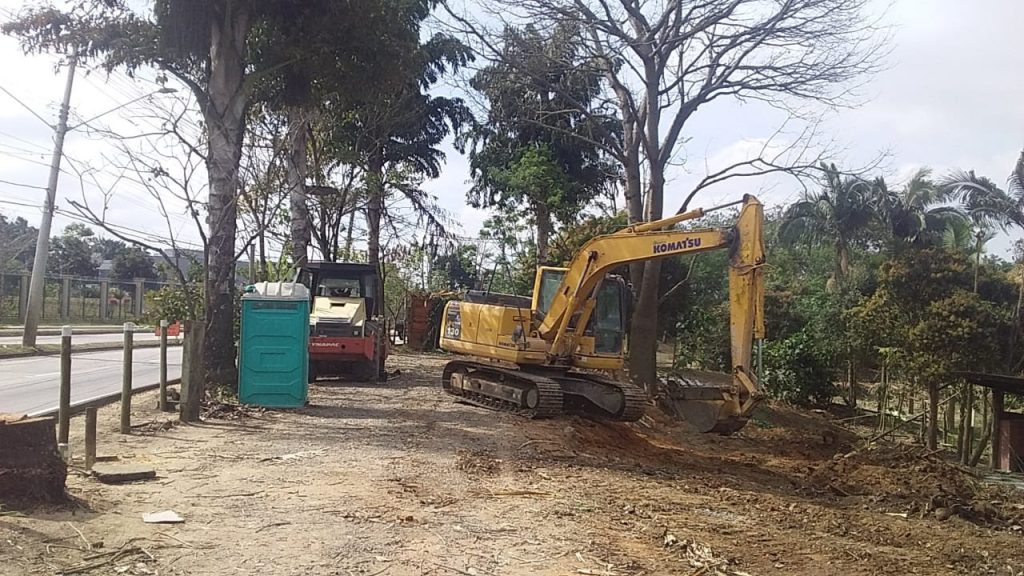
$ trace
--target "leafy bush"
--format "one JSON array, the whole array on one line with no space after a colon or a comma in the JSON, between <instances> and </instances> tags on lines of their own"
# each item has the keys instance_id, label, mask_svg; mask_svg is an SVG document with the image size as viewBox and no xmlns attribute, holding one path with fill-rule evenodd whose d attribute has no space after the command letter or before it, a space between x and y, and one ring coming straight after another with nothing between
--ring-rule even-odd
<instances>
[{"instance_id":1,"label":"leafy bush","mask_svg":"<svg viewBox=\"0 0 1024 576\"><path fill-rule=\"evenodd\" d=\"M162 320L167 320L171 323L182 321L198 319L202 317L203 304L201 300L201 295L198 286L192 289L191 294L178 285L169 285L147 294L147 306L146 321L155 324Z\"/></svg>"},{"instance_id":2,"label":"leafy bush","mask_svg":"<svg viewBox=\"0 0 1024 576\"><path fill-rule=\"evenodd\" d=\"M773 397L801 405L829 403L836 392L832 382L830 367L826 356L815 344L815 339L804 330L780 341L766 342L764 350L764 372L762 383Z\"/></svg>"}]
</instances>

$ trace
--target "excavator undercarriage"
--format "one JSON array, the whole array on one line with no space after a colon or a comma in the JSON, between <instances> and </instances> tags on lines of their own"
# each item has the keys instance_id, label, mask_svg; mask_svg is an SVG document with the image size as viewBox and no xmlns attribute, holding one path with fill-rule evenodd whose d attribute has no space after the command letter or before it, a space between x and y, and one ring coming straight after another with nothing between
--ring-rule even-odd
<instances>
[{"instance_id":1,"label":"excavator undercarriage","mask_svg":"<svg viewBox=\"0 0 1024 576\"><path fill-rule=\"evenodd\" d=\"M642 416L646 398L644 392L633 384L614 381L601 375L564 370L545 370L536 372L503 368L492 364L466 361L453 361L446 365L442 379L442 388L449 393L460 397L464 402L496 410L511 412L531 418L550 418L565 414L577 414L599 419L619 421L636 421Z\"/></svg>"}]
</instances>

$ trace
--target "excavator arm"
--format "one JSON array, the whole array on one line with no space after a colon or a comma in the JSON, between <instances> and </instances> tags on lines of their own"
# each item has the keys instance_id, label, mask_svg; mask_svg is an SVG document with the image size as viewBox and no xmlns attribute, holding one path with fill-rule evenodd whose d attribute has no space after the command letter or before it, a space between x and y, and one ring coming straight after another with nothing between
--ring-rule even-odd
<instances>
[{"instance_id":1,"label":"excavator arm","mask_svg":"<svg viewBox=\"0 0 1024 576\"><path fill-rule=\"evenodd\" d=\"M586 325L593 308L597 288L607 272L623 264L721 249L730 250L729 278L732 379L731 385L715 388L723 397L718 398L705 387L690 385L664 391L663 403L700 429L729 433L742 426L762 395L751 367L754 340L764 337L764 286L763 207L756 198L747 194L742 201L705 210L697 209L660 220L631 226L612 234L596 237L587 242L569 265L537 330L540 337L550 342L549 361L554 364L569 364L577 345L576 339ZM694 230L681 230L673 228L677 223L702 217L707 213L740 203L742 208L735 225L729 228Z\"/></svg>"}]
</instances>

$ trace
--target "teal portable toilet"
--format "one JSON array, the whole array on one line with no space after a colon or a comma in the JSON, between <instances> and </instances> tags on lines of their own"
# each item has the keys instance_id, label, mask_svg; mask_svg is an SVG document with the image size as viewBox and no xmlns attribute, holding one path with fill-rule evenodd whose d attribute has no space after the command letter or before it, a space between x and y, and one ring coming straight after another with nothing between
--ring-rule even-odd
<instances>
[{"instance_id":1,"label":"teal portable toilet","mask_svg":"<svg viewBox=\"0 0 1024 576\"><path fill-rule=\"evenodd\" d=\"M305 406L308 393L309 291L303 284L283 282L267 282L256 284L242 296L239 372L239 398L242 403L275 408L291 408Z\"/></svg>"}]
</instances>

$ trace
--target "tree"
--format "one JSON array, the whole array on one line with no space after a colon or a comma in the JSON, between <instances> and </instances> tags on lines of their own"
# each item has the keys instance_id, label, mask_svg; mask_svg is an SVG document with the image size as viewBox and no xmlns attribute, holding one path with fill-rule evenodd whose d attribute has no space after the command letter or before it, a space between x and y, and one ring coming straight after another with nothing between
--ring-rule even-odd
<instances>
[{"instance_id":1,"label":"tree","mask_svg":"<svg viewBox=\"0 0 1024 576\"><path fill-rule=\"evenodd\" d=\"M945 188L936 184L931 177L931 169L920 168L897 190L890 190L883 177L876 178L872 183L872 198L879 222L884 226L884 234L892 240L917 246L944 246L953 250L962 246L963 231L970 229L970 221L965 213L957 206L949 206L950 195Z\"/></svg>"},{"instance_id":2,"label":"tree","mask_svg":"<svg viewBox=\"0 0 1024 576\"><path fill-rule=\"evenodd\" d=\"M232 294L234 274L238 176L246 110L249 100L247 39L253 26L289 3L242 0L155 0L152 20L134 13L119 0L89 0L75 5L67 14L51 7L31 9L3 27L5 33L18 35L26 49L73 54L78 58L98 60L109 69L122 67L132 71L144 65L153 65L172 74L190 88L203 115L209 154L206 167L209 180L208 225L208 252L205 287L204 371L209 382L230 385L235 382L235 350L232 332L234 309Z\"/></svg>"},{"instance_id":3,"label":"tree","mask_svg":"<svg viewBox=\"0 0 1024 576\"><path fill-rule=\"evenodd\" d=\"M30 269L34 253L35 241L39 231L28 224L27 220L21 217L10 219L0 213L0 272L18 272Z\"/></svg>"},{"instance_id":4,"label":"tree","mask_svg":"<svg viewBox=\"0 0 1024 576\"><path fill-rule=\"evenodd\" d=\"M506 55L498 40L509 26L530 22L550 28L560 24L577 31L572 39L605 78L609 91L604 101L615 108L622 138L607 138L606 152L622 166L627 209L632 222L659 219L664 215L665 170L678 156L678 146L687 126L701 108L716 100L737 99L761 100L785 109L794 99L842 105L846 83L875 69L885 39L865 16L870 8L869 0L797 0L769 3L758 0L714 0L666 2L587 0L499 0L488 15L500 28L496 33L449 8L449 16L490 55L529 75L531 68ZM630 336L630 373L647 386L654 386L660 262L656 260L631 268L632 281L639 290ZM703 177L681 206L684 210L697 192L726 178L792 170L800 165L809 166L806 160L763 152L756 158L745 160ZM569 100L574 112L596 115L590 107ZM612 119L601 106L596 114L601 119ZM557 84L546 82L549 89L558 90ZM646 172L646 191L640 184Z\"/></svg>"},{"instance_id":5,"label":"tree","mask_svg":"<svg viewBox=\"0 0 1024 576\"><path fill-rule=\"evenodd\" d=\"M97 60L109 69L125 68L130 72L149 64L169 73L188 86L203 117L208 185L206 252L203 365L209 383L231 385L235 383L234 309L233 286L235 263L243 250L236 251L239 169L248 111L258 79L278 72L282 67L297 64L295 59L284 63L274 58L262 58L259 41L272 31L288 28L300 32L306 28L315 28L319 18L341 3L322 0L303 2L300 11L292 0L257 1L253 0L155 0L152 19L135 13L121 0L82 0L65 13L50 7L28 10L2 28L7 33L19 36L27 50L52 51ZM364 12L371 14L378 7L371 3ZM300 57L313 57L314 52L303 52Z\"/></svg>"},{"instance_id":6,"label":"tree","mask_svg":"<svg viewBox=\"0 0 1024 576\"><path fill-rule=\"evenodd\" d=\"M138 278L152 279L158 277L150 255L142 249L136 246L125 247L125 249L114 256L112 264L111 274L113 278L121 280L130 280Z\"/></svg>"},{"instance_id":7,"label":"tree","mask_svg":"<svg viewBox=\"0 0 1024 576\"><path fill-rule=\"evenodd\" d=\"M898 351L906 373L914 384L927 390L929 401L927 443L932 450L937 446L938 410L941 390L955 381L955 371L989 369L1000 362L1000 347L996 336L1005 320L1003 313L968 289L972 283L968 264L963 256L933 248L905 252L883 265L879 274L879 288L873 296L850 311L851 319L861 346Z\"/></svg>"},{"instance_id":8,"label":"tree","mask_svg":"<svg viewBox=\"0 0 1024 576\"><path fill-rule=\"evenodd\" d=\"M50 246L50 253L47 267L49 272L53 274L92 277L96 276L98 268L97 264L93 257L93 243L95 239L93 230L83 224L71 224L66 227L61 236L51 239Z\"/></svg>"},{"instance_id":9,"label":"tree","mask_svg":"<svg viewBox=\"0 0 1024 576\"><path fill-rule=\"evenodd\" d=\"M421 45L415 46L411 63L399 88L386 93L374 93L352 110L344 128L350 132L353 147L364 170L364 185L366 192L367 247L368 263L381 269L381 225L389 193L399 194L420 211L434 228L444 229L428 204L429 200L412 177L419 175L434 178L439 176L444 154L439 147L444 138L464 125L472 116L461 99L429 95L429 89L440 81L443 75L467 64L472 57L470 50L458 40L443 34L436 34ZM413 10L401 16L417 27L430 15L429 5L415 5Z\"/></svg>"},{"instance_id":10,"label":"tree","mask_svg":"<svg viewBox=\"0 0 1024 576\"><path fill-rule=\"evenodd\" d=\"M432 265L433 276L438 280L431 283L436 287L449 290L461 290L480 289L480 271L477 265L477 261L479 252L477 246L469 244L464 244L451 251L437 256Z\"/></svg>"},{"instance_id":11,"label":"tree","mask_svg":"<svg viewBox=\"0 0 1024 576\"><path fill-rule=\"evenodd\" d=\"M127 249L127 244L124 242L115 238L96 238L93 243L93 249L95 254L100 258L104 260L112 260L120 253Z\"/></svg>"},{"instance_id":12,"label":"tree","mask_svg":"<svg viewBox=\"0 0 1024 576\"><path fill-rule=\"evenodd\" d=\"M467 194L470 204L477 207L501 206L505 209L523 205L532 216L538 262L548 263L548 244L556 222L575 222L580 211L619 176L617 167L607 160L599 144L594 139L619 136L615 119L599 119L593 110L602 89L603 75L581 55L583 48L574 41L575 31L559 24L550 32L542 32L529 24L521 30L506 28L503 49L506 58L481 69L470 81L471 86L487 99L486 118L473 124L461 144L469 153L473 185ZM590 114L573 110L573 103L588 107ZM529 67L528 73L519 72L519 67ZM593 122L603 122L603 127L592 126ZM517 60L515 65L508 64L507 59Z\"/></svg>"},{"instance_id":13,"label":"tree","mask_svg":"<svg viewBox=\"0 0 1024 576\"><path fill-rule=\"evenodd\" d=\"M872 191L870 183L858 177L844 174L833 164L823 166L824 182L818 191L805 193L803 199L790 206L786 211L779 233L783 240L791 242L803 242L813 245L829 245L834 249L835 261L833 277L839 286L843 285L850 273L850 249L853 244L863 241L876 216L872 203Z\"/></svg>"},{"instance_id":14,"label":"tree","mask_svg":"<svg viewBox=\"0 0 1024 576\"><path fill-rule=\"evenodd\" d=\"M315 178L314 186L323 191L324 164L312 167L310 161L332 160L310 153L315 146L320 151L349 153L323 141L335 134L324 125L343 124L357 104L403 87L418 45L420 22L435 2L431 0L396 2L385 0L358 0L350 2L312 2L292 3L289 17L270 21L256 31L253 45L267 73L259 76L255 98L264 103L264 112L280 116L286 126L284 168L290 211L290 242L293 260L299 267L305 262L312 235L308 190L310 175Z\"/></svg>"},{"instance_id":15,"label":"tree","mask_svg":"<svg viewBox=\"0 0 1024 576\"><path fill-rule=\"evenodd\" d=\"M1007 189L1003 190L993 181L983 176L976 175L973 170L955 170L951 172L940 181L940 185L949 196L958 198L975 220L995 224L1003 227L1014 226L1024 228L1024 152L1023 150L1007 180Z\"/></svg>"}]
</instances>

